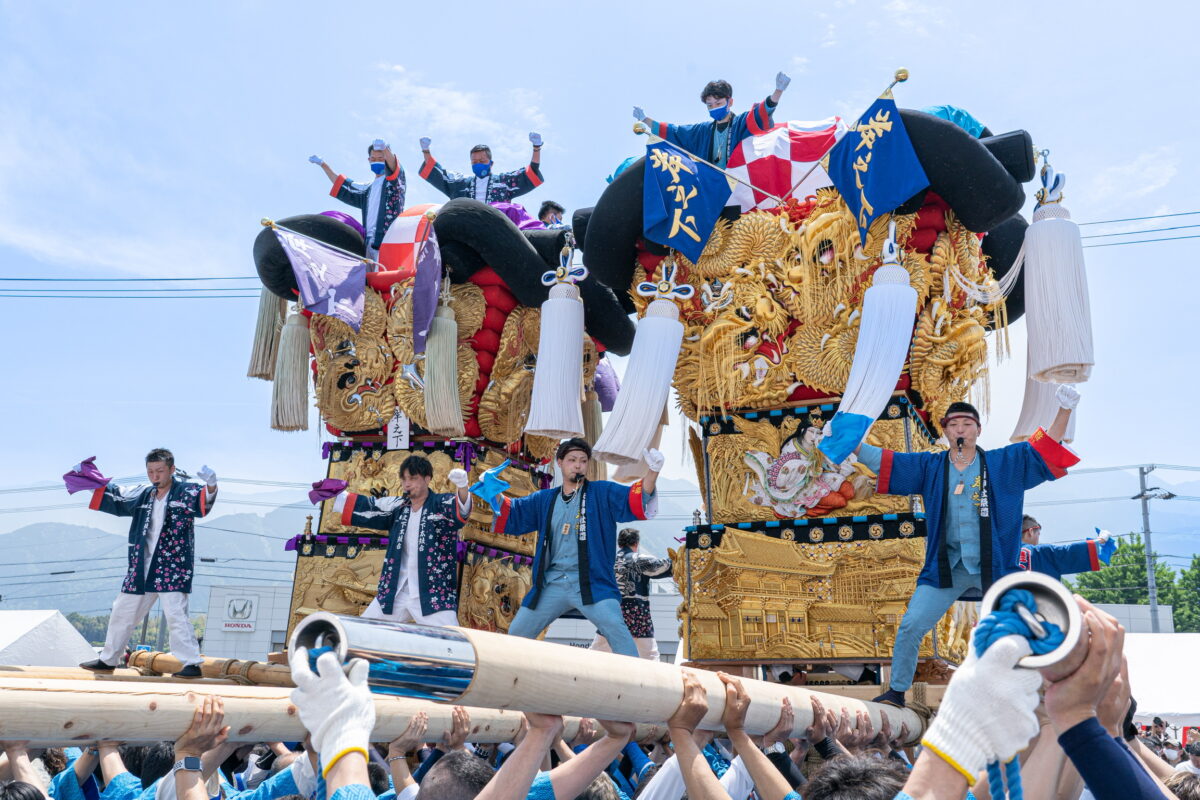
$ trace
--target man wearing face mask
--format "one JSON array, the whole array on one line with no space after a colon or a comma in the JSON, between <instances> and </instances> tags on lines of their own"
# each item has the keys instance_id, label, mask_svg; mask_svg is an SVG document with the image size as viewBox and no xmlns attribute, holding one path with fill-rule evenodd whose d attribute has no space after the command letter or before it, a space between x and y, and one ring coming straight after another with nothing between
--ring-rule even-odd
<instances>
[{"instance_id":1,"label":"man wearing face mask","mask_svg":"<svg viewBox=\"0 0 1200 800\"><path fill-rule=\"evenodd\" d=\"M731 85L723 80L710 81L702 90L701 100L707 108L712 121L683 125L659 122L647 116L639 106L633 108L634 117L648 126L652 133L718 166L725 167L732 152L743 139L762 134L773 128L773 113L791 78L780 71L776 77L776 90L763 101L753 105L749 110L736 115L733 112L733 94Z\"/></svg>"},{"instance_id":2,"label":"man wearing face mask","mask_svg":"<svg viewBox=\"0 0 1200 800\"><path fill-rule=\"evenodd\" d=\"M501 495L493 526L495 532L514 536L537 531L533 569L534 581L508 631L512 635L535 639L550 623L572 608L581 612L608 641L613 652L637 658L640 651L623 618L614 568L616 559L617 523L651 519L657 511L656 481L665 459L659 451L650 448L642 456L650 469L644 478L629 486L609 481L587 481L586 476L592 448L584 439L574 438L562 442L556 453L556 463L563 477L563 484L516 499Z\"/></svg>"},{"instance_id":3,"label":"man wearing face mask","mask_svg":"<svg viewBox=\"0 0 1200 800\"><path fill-rule=\"evenodd\" d=\"M571 227L564 220L565 210L563 206L552 200L546 200L542 204L539 210L538 219L548 229L562 229Z\"/></svg>"},{"instance_id":4,"label":"man wearing face mask","mask_svg":"<svg viewBox=\"0 0 1200 800\"><path fill-rule=\"evenodd\" d=\"M419 139L424 161L419 174L439 191L451 199L466 197L490 204L511 202L514 198L526 194L541 185L544 181L540 169L540 151L544 141L539 133L533 132L528 134L532 147L532 155L529 165L523 168L503 173L495 173L491 150L487 145L476 145L470 149L471 176L448 172L430 153L431 138L425 137Z\"/></svg>"},{"instance_id":5,"label":"man wearing face mask","mask_svg":"<svg viewBox=\"0 0 1200 800\"><path fill-rule=\"evenodd\" d=\"M1072 386L1062 385L1056 393L1060 408L1048 432L1039 428L1029 440L986 452L976 444L981 431L979 412L967 402L954 402L939 423L951 446L947 452L899 453L863 443L858 450L859 461L876 473L878 494L922 495L926 521L926 554L916 589L898 629L894 646L889 690L874 700L902 707L916 667L920 642L957 600L980 598L995 580L1019 569L1024 492L1046 481L1062 477L1079 459L1061 443L1080 394Z\"/></svg>"},{"instance_id":6,"label":"man wearing face mask","mask_svg":"<svg viewBox=\"0 0 1200 800\"><path fill-rule=\"evenodd\" d=\"M406 175L388 144L381 139L376 139L368 148L368 163L375 177L369 184L359 184L348 181L344 175L337 174L317 155L310 156L309 161L321 167L333 185L330 195L345 203L361 210L368 258L375 259L388 228L404 209L406 190Z\"/></svg>"}]
</instances>

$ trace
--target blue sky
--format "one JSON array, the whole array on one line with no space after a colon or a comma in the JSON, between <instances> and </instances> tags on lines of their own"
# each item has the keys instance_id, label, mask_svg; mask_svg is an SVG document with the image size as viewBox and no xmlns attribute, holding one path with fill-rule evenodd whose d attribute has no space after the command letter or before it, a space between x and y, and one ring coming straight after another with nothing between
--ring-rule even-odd
<instances>
[{"instance_id":1,"label":"blue sky","mask_svg":"<svg viewBox=\"0 0 1200 800\"><path fill-rule=\"evenodd\" d=\"M432 136L434 153L452 168L464 169L470 144L489 142L502 169L525 163L530 129L543 133L545 185L525 199L530 206L552 198L571 208L593 205L614 165L643 145L631 132L631 105L661 120L702 120L698 91L709 78L727 78L740 108L771 91L776 70L792 74L776 120L857 115L903 65L913 77L896 91L900 106L958 103L998 132L1024 127L1069 177L1065 203L1079 222L1200 210L1196 161L1188 157L1199 119L1186 82L1194 76L1196 11L1189 5L1135 6L1116 2L979 4L894 0L887 2L498 4L220 3L197 5L0 2L0 276L113 277L252 276L250 249L260 218L337 208L323 174L305 159L314 152L353 178L366 176L364 146L379 135L391 142L410 178L409 203L436 201L437 195L417 177L419 136ZM147 448L169 445L186 469L209 463L222 475L285 481L312 480L321 474L318 429L288 435L268 430L270 385L244 377L255 312L255 300L79 300L0 297L0 328L7 343L0 411L11 433L0 468L0 489L54 480L79 458L95 454L108 475L135 475ZM1083 392L1076 446L1090 467L1143 462L1200 463L1192 418L1197 240L1087 249L1098 366ZM1004 444L1020 409L1025 325L1016 325L1012 360L995 369L984 445ZM51 518L98 525L98 515L55 511L0 514L0 533ZM68 501L64 493L0 495L0 509ZM1198 216L1083 230L1088 234L1200 222ZM669 476L689 477L676 436L667 444Z\"/></svg>"}]
</instances>

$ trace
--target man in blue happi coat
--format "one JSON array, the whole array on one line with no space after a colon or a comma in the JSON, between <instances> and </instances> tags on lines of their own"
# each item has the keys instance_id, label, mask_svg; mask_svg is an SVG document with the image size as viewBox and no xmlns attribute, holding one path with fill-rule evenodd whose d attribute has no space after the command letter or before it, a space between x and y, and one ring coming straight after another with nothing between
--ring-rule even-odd
<instances>
[{"instance_id":1,"label":"man in blue happi coat","mask_svg":"<svg viewBox=\"0 0 1200 800\"><path fill-rule=\"evenodd\" d=\"M730 155L741 141L751 136L765 133L773 127L773 112L791 79L781 72L776 75L776 89L765 101L754 104L749 110L736 115L733 112L733 94L731 85L725 80L714 80L705 85L701 93L701 100L707 108L711 121L682 125L660 122L648 117L640 107L635 106L633 110L634 117L649 126L651 133L711 163L724 167Z\"/></svg>"},{"instance_id":2,"label":"man in blue happi coat","mask_svg":"<svg viewBox=\"0 0 1200 800\"><path fill-rule=\"evenodd\" d=\"M956 600L980 597L997 579L1019 569L1024 492L1044 482L1062 477L1079 459L1060 443L1080 395L1073 387L1064 385L1056 392L1060 408L1048 432L1039 428L1029 440L989 452L976 445L981 430L979 412L967 402L952 403L939 423L951 446L947 452L899 453L866 444L860 445L859 460L878 474L877 493L922 496L927 524L925 562L895 640L889 690L875 700L902 707L917 664L920 643Z\"/></svg>"},{"instance_id":3,"label":"man in blue happi coat","mask_svg":"<svg viewBox=\"0 0 1200 800\"><path fill-rule=\"evenodd\" d=\"M657 510L656 481L665 459L659 451L650 448L643 456L649 468L645 478L629 486L609 481L587 481L586 476L592 448L584 439L574 438L561 442L556 453L556 463L563 476L563 484L516 499L502 496L494 523L494 531L514 536L537 531L533 569L533 583L507 633L535 639L550 623L572 608L581 612L609 642L613 652L638 658L639 650L623 618L614 568L616 557L617 523L653 518Z\"/></svg>"},{"instance_id":4,"label":"man in blue happi coat","mask_svg":"<svg viewBox=\"0 0 1200 800\"><path fill-rule=\"evenodd\" d=\"M1065 544L1040 544L1041 526L1033 516L1025 515L1022 522L1022 545L1019 558L1019 567L1024 570L1042 573L1059 580L1065 575L1099 570L1108 565L1116 549L1116 543L1112 540L1110 531L1097 529L1097 538Z\"/></svg>"}]
</instances>

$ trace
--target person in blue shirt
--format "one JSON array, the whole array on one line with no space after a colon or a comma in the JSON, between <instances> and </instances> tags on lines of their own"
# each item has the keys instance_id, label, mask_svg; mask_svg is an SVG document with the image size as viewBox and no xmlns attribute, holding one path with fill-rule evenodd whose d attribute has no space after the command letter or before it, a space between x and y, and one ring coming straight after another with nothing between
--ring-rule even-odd
<instances>
[{"instance_id":1,"label":"person in blue shirt","mask_svg":"<svg viewBox=\"0 0 1200 800\"><path fill-rule=\"evenodd\" d=\"M1022 522L1022 545L1019 558L1020 569L1046 574L1058 580L1065 574L1073 574L1099 570L1108 565L1116 549L1116 544L1109 531L1096 529L1097 538L1065 544L1040 544L1041 526L1033 516L1025 515Z\"/></svg>"},{"instance_id":2,"label":"person in blue shirt","mask_svg":"<svg viewBox=\"0 0 1200 800\"><path fill-rule=\"evenodd\" d=\"M690 153L724 168L732 151L743 140L751 136L765 133L773 127L773 112L791 79L780 71L776 77L776 90L762 102L756 103L747 111L734 115L733 110L733 91L730 84L723 80L710 81L702 90L700 99L705 105L712 120L698 123L682 125L660 122L648 117L640 107L634 106L633 116L648 126L651 133L686 150Z\"/></svg>"}]
</instances>

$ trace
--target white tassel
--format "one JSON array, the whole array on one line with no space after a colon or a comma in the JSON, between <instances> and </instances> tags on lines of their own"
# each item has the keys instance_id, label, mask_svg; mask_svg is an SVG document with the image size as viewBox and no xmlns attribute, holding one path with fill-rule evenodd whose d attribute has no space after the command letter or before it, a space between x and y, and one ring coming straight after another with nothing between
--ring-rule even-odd
<instances>
[{"instance_id":1,"label":"white tassel","mask_svg":"<svg viewBox=\"0 0 1200 800\"><path fill-rule=\"evenodd\" d=\"M630 483L643 478L649 471L649 467L643 456L635 461L618 467L613 477L614 481L622 483ZM661 449L661 442L666 423L666 408L649 446L654 449Z\"/></svg>"},{"instance_id":2,"label":"white tassel","mask_svg":"<svg viewBox=\"0 0 1200 800\"><path fill-rule=\"evenodd\" d=\"M1060 202L1065 176L1056 173L1046 164L1042 171L1043 190L1038 194L1042 204L1035 209L1032 222L1025 235L1025 300L1028 331L1028 374L1038 381L1049 383L1080 383L1088 380L1094 363L1094 356L1087 279L1079 229Z\"/></svg>"},{"instance_id":3,"label":"white tassel","mask_svg":"<svg viewBox=\"0 0 1200 800\"><path fill-rule=\"evenodd\" d=\"M286 301L264 288L261 291L251 356L247 376L269 381L273 380L282 329L286 312Z\"/></svg>"},{"instance_id":4,"label":"white tassel","mask_svg":"<svg viewBox=\"0 0 1200 800\"><path fill-rule=\"evenodd\" d=\"M576 286L566 282L553 284L548 299L542 304L538 350L529 416L524 433L562 439L580 436L586 431L580 400L583 370L584 309Z\"/></svg>"},{"instance_id":5,"label":"white tassel","mask_svg":"<svg viewBox=\"0 0 1200 800\"><path fill-rule=\"evenodd\" d=\"M274 374L271 413L271 427L276 430L287 431L307 430L309 413L308 398L308 384L310 379L309 356L310 349L308 319L303 314L293 313L288 317L281 334Z\"/></svg>"},{"instance_id":6,"label":"white tassel","mask_svg":"<svg viewBox=\"0 0 1200 800\"><path fill-rule=\"evenodd\" d=\"M601 439L594 446L595 456L616 465L628 464L640 461L644 450L650 443L660 423L660 416L650 411L663 409L669 394L684 331L676 302L660 298L650 303L638 324L630 357L616 402Z\"/></svg>"},{"instance_id":7,"label":"white tassel","mask_svg":"<svg viewBox=\"0 0 1200 800\"><path fill-rule=\"evenodd\" d=\"M465 432L458 387L457 362L457 326L453 310L447 305L443 304L438 307L431 324L427 341L424 380L424 396L426 417L431 432L449 438L462 437Z\"/></svg>"},{"instance_id":8,"label":"white tassel","mask_svg":"<svg viewBox=\"0 0 1200 800\"><path fill-rule=\"evenodd\" d=\"M583 438L589 442L596 442L600 437L604 427L601 407L597 393L590 388L586 391L582 406L581 413L584 425L584 431ZM593 481L607 479L607 465L598 458L591 458L589 462L587 478Z\"/></svg>"},{"instance_id":9,"label":"white tassel","mask_svg":"<svg viewBox=\"0 0 1200 800\"><path fill-rule=\"evenodd\" d=\"M1027 362L1027 374L1021 411L1010 441L1015 442L1025 441L1040 427L1049 429L1059 410L1059 404L1056 398L1057 385L1034 380L1028 373L1028 359ZM1071 413L1066 434L1063 441L1068 443L1074 440L1075 427L1078 413Z\"/></svg>"}]
</instances>

